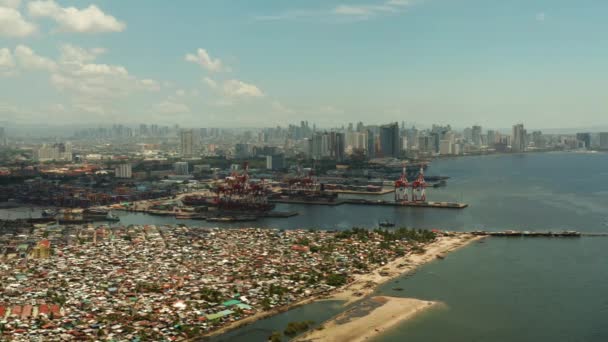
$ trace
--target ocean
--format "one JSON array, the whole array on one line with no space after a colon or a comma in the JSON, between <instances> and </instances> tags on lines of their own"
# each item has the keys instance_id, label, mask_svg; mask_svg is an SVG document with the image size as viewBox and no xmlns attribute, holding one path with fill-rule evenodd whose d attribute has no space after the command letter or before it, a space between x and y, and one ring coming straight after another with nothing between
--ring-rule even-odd
<instances>
[{"instance_id":1,"label":"ocean","mask_svg":"<svg viewBox=\"0 0 608 342\"><path fill-rule=\"evenodd\" d=\"M605 294L608 289L608 237L583 237L579 239L542 238L488 239L452 253L444 260L438 260L419 268L415 274L402 277L378 289L377 294L436 300L446 304L422 314L378 337L379 341L608 341L608 300ZM576 230L584 232L608 232L608 153L573 153L563 152L469 157L435 160L426 173L451 177L446 188L428 189L428 200L466 202L471 206L462 210L355 206L346 205L334 207L291 205L278 205L277 210L299 211L300 215L289 219L266 219L251 223L229 224L214 224L132 213L119 213L122 224L187 224L196 226L249 227L344 229L354 227L376 227L379 221L387 219L401 226L467 231L474 230ZM261 321L211 340L214 341L265 341L274 330L283 330L289 321L313 320L320 323L344 309L338 302L317 302ZM0 218L28 215L27 211L20 212L0 210ZM380 198L392 198L391 193ZM394 291L398 286L404 291Z\"/></svg>"}]
</instances>

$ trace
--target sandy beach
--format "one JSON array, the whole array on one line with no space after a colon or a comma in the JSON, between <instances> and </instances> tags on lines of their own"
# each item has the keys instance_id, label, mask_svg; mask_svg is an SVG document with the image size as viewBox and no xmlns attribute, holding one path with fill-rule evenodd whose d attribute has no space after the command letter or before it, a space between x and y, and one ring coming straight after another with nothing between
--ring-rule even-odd
<instances>
[{"instance_id":1,"label":"sandy beach","mask_svg":"<svg viewBox=\"0 0 608 342\"><path fill-rule=\"evenodd\" d=\"M321 330L318 329L301 336L296 339L296 341L322 341L333 342L348 341L352 342L369 341L378 335L421 312L438 304L437 302L419 300L407 298L385 297L373 297L367 299L359 304L340 314L324 324Z\"/></svg>"},{"instance_id":2,"label":"sandy beach","mask_svg":"<svg viewBox=\"0 0 608 342\"><path fill-rule=\"evenodd\" d=\"M443 236L425 247L425 252L421 254L409 254L394 260L368 273L354 275L354 281L332 292L310 297L288 306L278 308L268 311L260 312L249 317L228 324L205 335L207 336L216 336L263 319L318 300L331 300L342 301L344 306L366 299L375 291L378 286L406 273L414 271L417 267L437 259L439 256L444 257L450 252L483 238L467 234L456 234L452 236ZM380 317L381 321L392 321L392 317L397 320L390 325L391 326L403 320L411 317L434 302L403 298L392 298L386 302L390 304L385 308L374 313L374 317L369 318L373 321ZM331 325L335 318L324 324L324 334L332 334L334 327L339 332L339 324ZM356 324L369 324L361 317ZM389 325L384 325L377 328L383 330L387 329ZM372 329L373 335L377 335L376 331ZM399 310L404 311L399 314Z\"/></svg>"},{"instance_id":3,"label":"sandy beach","mask_svg":"<svg viewBox=\"0 0 608 342\"><path fill-rule=\"evenodd\" d=\"M339 300L344 301L344 305L350 304L362 298L371 294L380 285L394 278L406 273L414 271L417 267L437 259L440 256L444 257L450 252L482 238L466 234L459 234L454 236L441 237L431 244L425 247L425 252L421 254L411 254L398 258L375 270L369 273L354 276L355 280L349 284L339 289L332 295L327 298L327 300Z\"/></svg>"}]
</instances>

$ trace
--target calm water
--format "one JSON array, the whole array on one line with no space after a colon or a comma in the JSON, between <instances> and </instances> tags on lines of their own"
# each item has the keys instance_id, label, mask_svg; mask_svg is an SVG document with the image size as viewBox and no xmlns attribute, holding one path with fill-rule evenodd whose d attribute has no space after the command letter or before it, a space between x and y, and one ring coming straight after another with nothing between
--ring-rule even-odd
<instances>
[{"instance_id":1,"label":"calm water","mask_svg":"<svg viewBox=\"0 0 608 342\"><path fill-rule=\"evenodd\" d=\"M539 154L472 157L437 161L433 163L428 172L430 174L451 176L447 187L438 189L428 189L428 199L439 201L460 201L468 203L471 207L461 210L356 206L346 205L332 207L324 206L278 205L276 210L297 211L301 215L288 219L269 219L244 224L250 226L289 228L309 228L342 229L357 226L374 227L382 220L387 219L401 225L423 228L440 228L456 230L471 230L483 228L489 230L520 229L530 230L573 229L584 231L608 231L608 154L549 153ZM123 217L123 223L185 223L197 225L207 225L200 221L187 222L170 218L162 218L136 214L129 214ZM392 198L393 194L380 197Z\"/></svg>"},{"instance_id":2,"label":"calm water","mask_svg":"<svg viewBox=\"0 0 608 342\"><path fill-rule=\"evenodd\" d=\"M608 326L604 323L608 315L608 237L572 239L490 239L450 254L446 260L434 262L421 268L414 276L400 279L378 290L379 294L439 300L445 303L443 307L430 311L378 338L384 341L608 341ZM590 232L608 232L608 154L549 153L541 154L470 157L433 162L428 174L452 176L446 188L429 190L429 200L463 201L470 204L469 209L455 210L353 206L326 207L322 206L280 205L276 209L299 211L301 216L288 219L269 219L244 225L285 228L349 228L353 226L376 226L379 220L389 219L401 225L425 228L440 228L458 230L486 229L491 230L514 229L541 230L573 229ZM343 310L338 303L324 303L312 304L259 322L221 337L215 341L265 341L274 330L283 330L289 321L312 320L320 322ZM129 213L121 215L123 224L167 223L206 224L200 221L188 221ZM405 289L401 292L392 291L395 286Z\"/></svg>"},{"instance_id":3,"label":"calm water","mask_svg":"<svg viewBox=\"0 0 608 342\"><path fill-rule=\"evenodd\" d=\"M608 341L608 299L605 294L608 289L608 237L572 239L488 239L483 243L477 243L449 255L447 259L427 264L410 277L403 277L378 289L378 294L437 300L446 304L427 312L381 336L376 340L389 342L408 341ZM459 200L460 196L472 206L462 211L422 210L395 210L391 208L345 207L311 209L312 216L303 224L327 220L333 223L328 226L339 227L361 224L374 225L378 219L387 217L412 226L423 227L448 227L453 229L488 228L534 228L538 229L575 228L584 231L608 231L608 155L557 153L538 155L477 157L438 161L433 164L432 173L452 176L447 188L432 192L431 198L445 200ZM226 335L215 341L263 341L275 330L282 330L289 321L314 320L319 322L341 310L337 303L316 303L310 306L265 320ZM394 287L402 287L404 291L393 291Z\"/></svg>"}]
</instances>

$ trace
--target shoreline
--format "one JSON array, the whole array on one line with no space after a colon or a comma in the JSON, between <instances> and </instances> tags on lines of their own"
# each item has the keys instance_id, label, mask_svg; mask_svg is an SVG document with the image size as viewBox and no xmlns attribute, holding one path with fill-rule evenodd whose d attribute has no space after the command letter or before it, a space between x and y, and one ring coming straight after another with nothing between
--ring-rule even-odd
<instances>
[{"instance_id":1,"label":"shoreline","mask_svg":"<svg viewBox=\"0 0 608 342\"><path fill-rule=\"evenodd\" d=\"M442 256L486 237L465 233L457 233L453 235L440 237L434 242L425 246L425 252L421 254L409 254L389 262L385 265L364 274L353 274L353 281L328 293L323 293L309 297L298 302L285 306L267 311L260 312L240 320L232 322L218 329L201 336L204 337L215 337L259 321L304 305L319 301L340 301L344 307L368 298L374 293L379 286L395 278L413 271L419 267L434 260L438 259L438 255ZM335 317L321 323L324 325L334 319ZM420 301L427 303L429 301Z\"/></svg>"},{"instance_id":2,"label":"shoreline","mask_svg":"<svg viewBox=\"0 0 608 342\"><path fill-rule=\"evenodd\" d=\"M303 334L293 341L307 342L324 341L332 342L347 341L355 342L368 341L416 315L441 304L440 302L421 300L417 299L382 296L368 298L367 300L323 323L321 327ZM364 313L363 317L360 313Z\"/></svg>"}]
</instances>

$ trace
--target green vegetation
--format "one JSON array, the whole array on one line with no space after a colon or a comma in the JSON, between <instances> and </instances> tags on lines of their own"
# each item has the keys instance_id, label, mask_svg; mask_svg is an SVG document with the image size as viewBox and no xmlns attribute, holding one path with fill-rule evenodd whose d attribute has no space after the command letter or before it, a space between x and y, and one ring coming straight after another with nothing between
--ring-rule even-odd
<instances>
[{"instance_id":1,"label":"green vegetation","mask_svg":"<svg viewBox=\"0 0 608 342\"><path fill-rule=\"evenodd\" d=\"M300 322L290 322L287 327L284 331L284 335L292 337L295 336L300 333L304 332L311 328L314 323L314 321L304 321Z\"/></svg>"},{"instance_id":2,"label":"green vegetation","mask_svg":"<svg viewBox=\"0 0 608 342\"><path fill-rule=\"evenodd\" d=\"M347 283L347 278L345 275L332 273L326 277L326 282L328 285L338 287L343 285Z\"/></svg>"},{"instance_id":3,"label":"green vegetation","mask_svg":"<svg viewBox=\"0 0 608 342\"><path fill-rule=\"evenodd\" d=\"M271 335L268 340L270 342L281 342L282 340L282 336L281 332L278 331L274 331Z\"/></svg>"}]
</instances>

